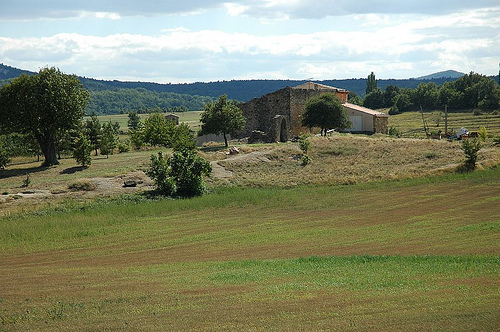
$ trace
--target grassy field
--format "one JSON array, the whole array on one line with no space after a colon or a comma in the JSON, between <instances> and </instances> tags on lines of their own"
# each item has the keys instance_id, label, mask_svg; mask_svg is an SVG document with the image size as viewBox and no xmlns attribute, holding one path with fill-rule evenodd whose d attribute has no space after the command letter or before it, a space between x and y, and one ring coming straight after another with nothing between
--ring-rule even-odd
<instances>
[{"instance_id":1,"label":"grassy field","mask_svg":"<svg viewBox=\"0 0 500 332\"><path fill-rule=\"evenodd\" d=\"M476 115L472 112L448 112L448 130L453 133L455 129L464 127L472 131L478 131L481 126L485 126L490 136L493 137L500 134L500 114L486 113ZM425 138L425 133L423 128L421 112L406 112L401 114L391 116L389 120L389 125L403 132L403 137L412 138ZM424 118L429 126L429 130L433 132L444 131L444 112L440 111L424 112ZM199 119L201 112L195 111L176 113L180 118L180 122L185 122L192 128L197 131L200 127ZM128 117L127 113L119 115L99 116L100 123L109 121L118 122L122 131L126 132L128 129L127 125ZM143 120L149 115L141 113L140 117Z\"/></svg>"},{"instance_id":2,"label":"grassy field","mask_svg":"<svg viewBox=\"0 0 500 332\"><path fill-rule=\"evenodd\" d=\"M122 199L68 206L4 218L0 224L0 325L3 330L234 330L420 330L493 331L500 325L499 294L500 276L500 168L480 172L425 179L346 186L309 186L290 189L221 189L210 195L190 200L137 201Z\"/></svg>"},{"instance_id":3,"label":"grassy field","mask_svg":"<svg viewBox=\"0 0 500 332\"><path fill-rule=\"evenodd\" d=\"M228 156L221 146L210 146L201 149L200 154L213 163L214 175L206 181L211 192L220 186L257 187L275 187L286 188L307 185L352 185L352 184L423 177L456 172L465 159L459 142L449 142L442 140L397 139L384 136L368 136L344 134L337 134L327 138L315 137L310 138L312 144L309 153L313 163L305 167L301 165L300 157L302 153L297 143L276 144L238 145L242 153L236 156ZM125 179L131 176L145 182L149 180L142 171L148 167L151 154L156 154L160 149L150 149L119 154L93 157L92 165L88 168L80 168L73 159L68 158L61 159L61 166L46 168L40 167L40 162L29 160L17 160L5 170L0 170L0 192L11 195L0 195L0 216L55 204L68 198L84 200L92 199L97 196L106 196L130 192L122 187ZM479 154L479 169L490 168L500 163L500 149L487 143ZM97 187L95 191L72 192L69 187L77 181L93 182ZM12 196L27 191L44 191L46 195L37 199ZM28 173L30 177L30 187L22 188Z\"/></svg>"},{"instance_id":4,"label":"grassy field","mask_svg":"<svg viewBox=\"0 0 500 332\"><path fill-rule=\"evenodd\" d=\"M197 131L200 127L199 120L201 111L191 111L187 112L182 112L174 113L180 117L179 122L184 122L190 126L193 130ZM128 132L128 114L120 114L116 115L97 116L101 124L108 121L117 122L120 124L120 130L124 132ZM143 121L150 114L139 114L141 121ZM88 117L84 118L87 119Z\"/></svg>"},{"instance_id":5,"label":"grassy field","mask_svg":"<svg viewBox=\"0 0 500 332\"><path fill-rule=\"evenodd\" d=\"M464 127L471 131L477 132L483 125L487 130L489 135L493 137L500 134L500 114L496 113L485 113L475 116L473 112L448 112L448 131L453 133L458 129ZM403 137L410 137L425 138L425 133L423 126L422 114L418 112L406 112L401 114L390 116L389 121L389 125L399 130L403 133ZM443 133L445 129L444 118L444 112L440 111L424 112L424 118L428 125L431 132L438 132L440 129Z\"/></svg>"},{"instance_id":6,"label":"grassy field","mask_svg":"<svg viewBox=\"0 0 500 332\"><path fill-rule=\"evenodd\" d=\"M17 160L0 174L0 253L0 331L111 330L182 331L186 330L217 331L251 330L426 331L495 331L500 325L500 149L488 141L480 152L479 171L461 174L456 171L465 158L458 142L337 134L327 138L311 137L311 165L301 166L298 143L239 145L242 154L229 157L221 146L206 146L199 153L214 164L214 176L208 180L210 194L190 200L157 199L122 188L124 178L131 176L146 180L143 170L157 149L95 157L90 168L79 168L73 159L63 159L58 167L42 168L32 160ZM76 180L96 184L95 190L74 192L69 189ZM23 191L46 192L38 198L23 196ZM32 182L28 188L19 188L28 173Z\"/></svg>"}]
</instances>

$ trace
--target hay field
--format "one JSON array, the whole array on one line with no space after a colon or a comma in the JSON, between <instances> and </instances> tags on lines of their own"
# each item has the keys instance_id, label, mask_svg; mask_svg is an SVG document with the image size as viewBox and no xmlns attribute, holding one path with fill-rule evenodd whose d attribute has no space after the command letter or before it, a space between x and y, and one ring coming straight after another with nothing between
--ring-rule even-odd
<instances>
[{"instance_id":1,"label":"hay field","mask_svg":"<svg viewBox=\"0 0 500 332\"><path fill-rule=\"evenodd\" d=\"M416 330L492 331L499 327L500 245L500 172L499 168L475 173L393 183L377 183L347 186L305 186L288 189L222 189L210 195L190 200L133 201L124 199L42 211L4 218L0 224L0 325L3 330L149 330L153 331L214 330Z\"/></svg>"}]
</instances>

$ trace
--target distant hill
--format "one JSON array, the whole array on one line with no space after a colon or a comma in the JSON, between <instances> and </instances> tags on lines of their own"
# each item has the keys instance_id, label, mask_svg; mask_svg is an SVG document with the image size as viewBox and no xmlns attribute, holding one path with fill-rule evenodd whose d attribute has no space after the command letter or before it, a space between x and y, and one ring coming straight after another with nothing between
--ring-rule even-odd
<instances>
[{"instance_id":1,"label":"distant hill","mask_svg":"<svg viewBox=\"0 0 500 332\"><path fill-rule=\"evenodd\" d=\"M448 78L457 79L465 75L466 74L453 70L446 70L448 71L443 71L416 78L419 80L431 80L435 79Z\"/></svg>"},{"instance_id":2,"label":"distant hill","mask_svg":"<svg viewBox=\"0 0 500 332\"><path fill-rule=\"evenodd\" d=\"M19 76L23 74L33 74L33 72L28 71L19 69L14 67L7 66L2 63L1 65L0 63L0 80L4 80L14 78Z\"/></svg>"},{"instance_id":3,"label":"distant hill","mask_svg":"<svg viewBox=\"0 0 500 332\"><path fill-rule=\"evenodd\" d=\"M307 82L303 80L239 80L177 84L163 84L148 82L132 82L99 80L85 77L79 77L84 87L90 91L91 99L87 111L99 114L111 114L158 107L166 110L179 108L191 110L198 110L203 108L204 103L225 94L231 99L243 102L253 99L288 86L294 86ZM377 79L377 86L383 89L390 85L414 89L421 83L435 82L438 86L448 81L452 81L465 74L450 70L417 78L403 79ZM367 78L344 79L314 81L319 83L345 89L364 98ZM29 74L34 73L0 64L0 86L7 81L24 73Z\"/></svg>"}]
</instances>

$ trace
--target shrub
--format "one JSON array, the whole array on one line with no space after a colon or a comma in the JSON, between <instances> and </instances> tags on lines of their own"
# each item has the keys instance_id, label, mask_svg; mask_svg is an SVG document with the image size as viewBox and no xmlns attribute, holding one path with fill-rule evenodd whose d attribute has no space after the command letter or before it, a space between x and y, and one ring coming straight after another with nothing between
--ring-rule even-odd
<instances>
[{"instance_id":1,"label":"shrub","mask_svg":"<svg viewBox=\"0 0 500 332\"><path fill-rule=\"evenodd\" d=\"M130 130L129 132L130 138L132 145L135 150L140 150L144 144L144 136L142 131L140 130Z\"/></svg>"},{"instance_id":2,"label":"shrub","mask_svg":"<svg viewBox=\"0 0 500 332\"><path fill-rule=\"evenodd\" d=\"M96 184L88 180L78 180L68 185L68 187L70 190L77 191L92 191L96 189Z\"/></svg>"},{"instance_id":3,"label":"shrub","mask_svg":"<svg viewBox=\"0 0 500 332\"><path fill-rule=\"evenodd\" d=\"M478 136L482 142L485 142L488 136L488 134L487 130L485 126L481 126L478 132Z\"/></svg>"},{"instance_id":4,"label":"shrub","mask_svg":"<svg viewBox=\"0 0 500 332\"><path fill-rule=\"evenodd\" d=\"M210 163L202 158L197 156L195 151L187 149L181 151L177 151L166 160L160 150L158 156L152 155L151 160L150 168L146 170L146 174L153 179L159 194L174 197L188 197L199 196L203 194L205 187L203 180L203 175L210 176L212 169Z\"/></svg>"},{"instance_id":5,"label":"shrub","mask_svg":"<svg viewBox=\"0 0 500 332\"><path fill-rule=\"evenodd\" d=\"M25 188L29 187L29 186L31 183L30 174L28 173L26 173L26 177L23 181L23 183L21 187Z\"/></svg>"},{"instance_id":6,"label":"shrub","mask_svg":"<svg viewBox=\"0 0 500 332\"><path fill-rule=\"evenodd\" d=\"M302 166L306 166L310 164L312 161L312 159L306 154L304 154L301 159L302 163L301 162Z\"/></svg>"},{"instance_id":7,"label":"shrub","mask_svg":"<svg viewBox=\"0 0 500 332\"><path fill-rule=\"evenodd\" d=\"M3 148L1 144L0 147L0 169L4 169L10 161L10 159L6 150L6 149Z\"/></svg>"},{"instance_id":8,"label":"shrub","mask_svg":"<svg viewBox=\"0 0 500 332\"><path fill-rule=\"evenodd\" d=\"M299 148L302 150L304 154L307 154L309 149L311 145L311 142L308 140L309 136L310 135L301 135L299 139Z\"/></svg>"},{"instance_id":9,"label":"shrub","mask_svg":"<svg viewBox=\"0 0 500 332\"><path fill-rule=\"evenodd\" d=\"M391 126L389 129L389 136L395 137L399 137L398 138L402 136L402 132L396 128Z\"/></svg>"},{"instance_id":10,"label":"shrub","mask_svg":"<svg viewBox=\"0 0 500 332\"><path fill-rule=\"evenodd\" d=\"M500 135L496 135L493 139L494 144L496 145L500 145Z\"/></svg>"},{"instance_id":11,"label":"shrub","mask_svg":"<svg viewBox=\"0 0 500 332\"><path fill-rule=\"evenodd\" d=\"M77 163L83 165L81 166L85 167L91 164L91 157L90 155L92 150L92 146L90 141L88 139L84 134L80 133L79 137L76 139L75 143L75 147L73 151L73 157L77 162Z\"/></svg>"},{"instance_id":12,"label":"shrub","mask_svg":"<svg viewBox=\"0 0 500 332\"><path fill-rule=\"evenodd\" d=\"M439 156L438 153L437 153L433 151L429 151L429 152L424 153L424 157L428 159L433 159L438 157Z\"/></svg>"},{"instance_id":13,"label":"shrub","mask_svg":"<svg viewBox=\"0 0 500 332\"><path fill-rule=\"evenodd\" d=\"M401 114L401 113L396 106L392 106L389 111L388 114L391 115L396 115Z\"/></svg>"},{"instance_id":14,"label":"shrub","mask_svg":"<svg viewBox=\"0 0 500 332\"><path fill-rule=\"evenodd\" d=\"M130 148L130 140L126 139L127 140L120 140L118 143L118 147L119 153L122 153L129 152Z\"/></svg>"},{"instance_id":15,"label":"shrub","mask_svg":"<svg viewBox=\"0 0 500 332\"><path fill-rule=\"evenodd\" d=\"M464 151L465 157L466 158L464 164L465 170L470 171L475 169L477 160L478 158L478 153L482 146L481 145L480 141L476 139L464 139L462 143L461 149Z\"/></svg>"}]
</instances>

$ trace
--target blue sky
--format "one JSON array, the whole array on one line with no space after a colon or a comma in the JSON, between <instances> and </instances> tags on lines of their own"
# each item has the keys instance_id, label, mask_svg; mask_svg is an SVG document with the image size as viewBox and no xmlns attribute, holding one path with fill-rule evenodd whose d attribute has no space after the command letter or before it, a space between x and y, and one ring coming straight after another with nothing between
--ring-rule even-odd
<instances>
[{"instance_id":1,"label":"blue sky","mask_svg":"<svg viewBox=\"0 0 500 332\"><path fill-rule=\"evenodd\" d=\"M0 62L15 67L35 71L45 66L55 66L65 72L93 78L174 83L239 79L312 79L317 80L367 77L372 70L378 78L410 78L450 69L466 72L472 71L488 75L498 75L500 56L500 2L496 0L421 0L417 1L385 0L360 1L348 0L187 0L181 1L137 0L88 0L84 1L48 0L0 0Z\"/></svg>"}]
</instances>

